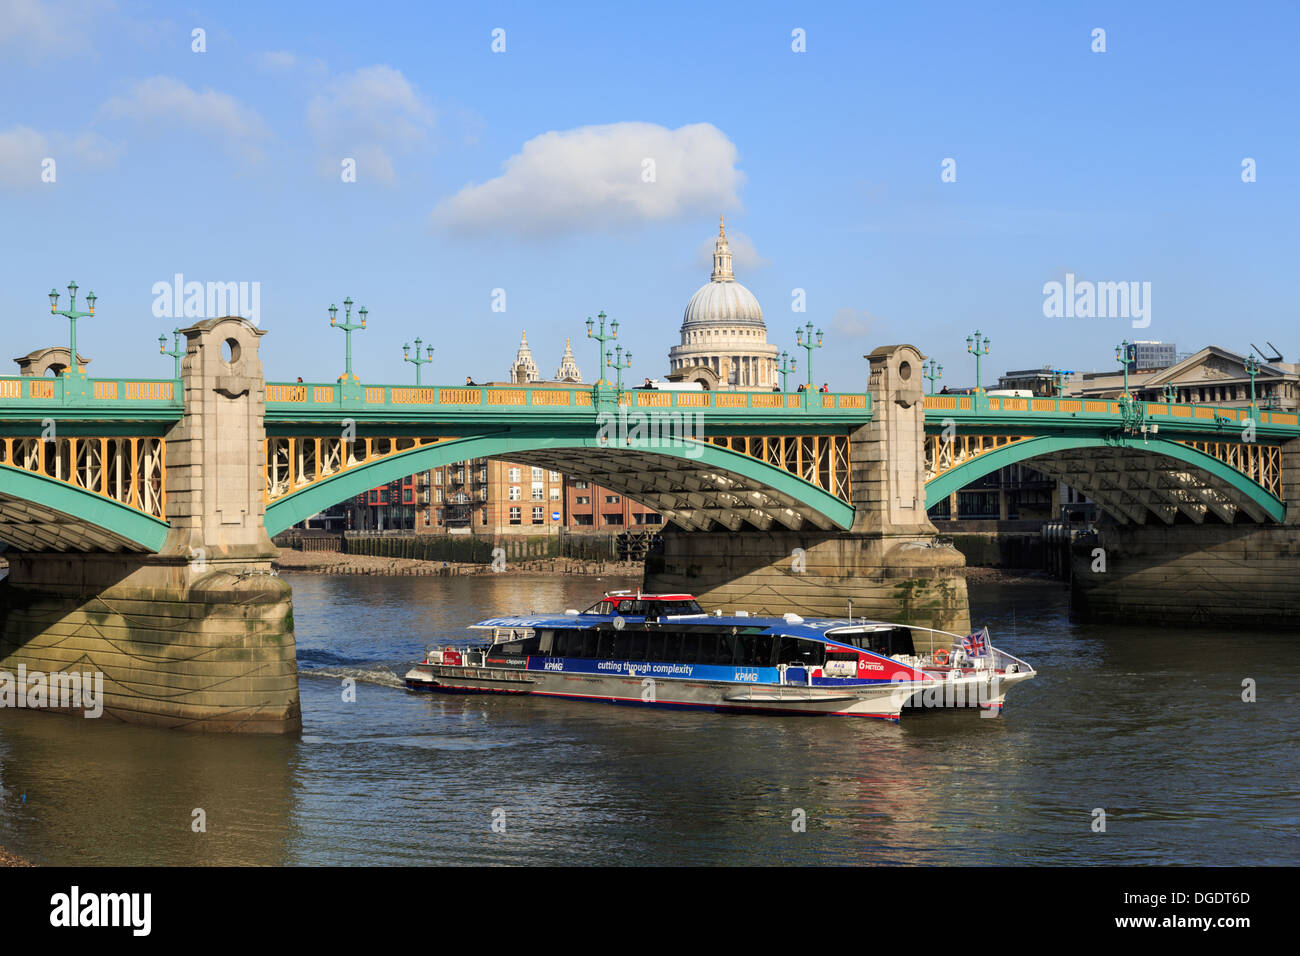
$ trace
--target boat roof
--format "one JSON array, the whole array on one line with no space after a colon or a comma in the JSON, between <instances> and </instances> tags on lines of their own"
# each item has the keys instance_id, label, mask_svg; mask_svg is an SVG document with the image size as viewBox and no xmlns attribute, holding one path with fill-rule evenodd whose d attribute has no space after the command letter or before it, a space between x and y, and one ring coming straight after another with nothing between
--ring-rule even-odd
<instances>
[{"instance_id":1,"label":"boat roof","mask_svg":"<svg viewBox=\"0 0 1300 956\"><path fill-rule=\"evenodd\" d=\"M683 593L659 593L655 594L634 592L626 589L626 591L608 591L601 600L617 601L621 602L627 600L668 601L697 600L693 594Z\"/></svg>"},{"instance_id":2,"label":"boat roof","mask_svg":"<svg viewBox=\"0 0 1300 956\"><path fill-rule=\"evenodd\" d=\"M848 631L877 630L909 626L887 622L858 619L804 619L793 621L780 617L737 616L731 615L683 615L660 619L660 623L671 623L694 630L712 630L735 627L749 633L798 637L841 643L834 638L833 632ZM470 626L475 629L515 628L524 629L588 627L607 630L613 626L609 619L600 615L544 614L545 615L509 616L486 619ZM641 626L638 621L632 627Z\"/></svg>"}]
</instances>

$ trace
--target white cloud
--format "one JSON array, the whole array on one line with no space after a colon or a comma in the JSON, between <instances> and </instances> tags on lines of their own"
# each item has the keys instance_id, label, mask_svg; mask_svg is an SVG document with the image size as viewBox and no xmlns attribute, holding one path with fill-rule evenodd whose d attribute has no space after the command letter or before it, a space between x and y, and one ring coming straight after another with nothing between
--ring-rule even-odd
<instances>
[{"instance_id":1,"label":"white cloud","mask_svg":"<svg viewBox=\"0 0 1300 956\"><path fill-rule=\"evenodd\" d=\"M196 91L177 79L165 76L156 76L136 83L125 96L112 98L105 103L102 111L110 117L131 119L144 127L159 131L182 127L206 133L222 141L251 160L259 159L261 155L258 143L269 137L269 130L257 112L243 105L231 95L211 90Z\"/></svg>"},{"instance_id":2,"label":"white cloud","mask_svg":"<svg viewBox=\"0 0 1300 956\"><path fill-rule=\"evenodd\" d=\"M46 136L28 127L21 126L0 131L0 188L18 188L40 185L41 161L51 154Z\"/></svg>"},{"instance_id":3,"label":"white cloud","mask_svg":"<svg viewBox=\"0 0 1300 956\"><path fill-rule=\"evenodd\" d=\"M261 68L274 71L286 71L291 69L298 63L298 58L294 53L287 51L267 51L258 55L256 61Z\"/></svg>"},{"instance_id":4,"label":"white cloud","mask_svg":"<svg viewBox=\"0 0 1300 956\"><path fill-rule=\"evenodd\" d=\"M754 243L747 234L728 228L727 235L729 249L732 255L733 270L739 273L747 273L769 265L769 261L759 254ZM716 235L703 240L696 248L694 259L702 268L711 269L716 245Z\"/></svg>"},{"instance_id":5,"label":"white cloud","mask_svg":"<svg viewBox=\"0 0 1300 956\"><path fill-rule=\"evenodd\" d=\"M399 70L381 64L359 69L331 80L310 102L307 109L307 124L321 149L328 154L321 158L322 169L337 177L340 159L345 156L357 159L359 181L370 177L391 185L396 175L391 153L396 150L413 149L426 143L436 115L416 89Z\"/></svg>"},{"instance_id":6,"label":"white cloud","mask_svg":"<svg viewBox=\"0 0 1300 956\"><path fill-rule=\"evenodd\" d=\"M460 233L508 232L523 235L542 235L586 230L618 224L660 221L701 214L713 215L740 204L737 193L745 177L736 167L737 148L720 130L708 123L686 125L674 130L652 123L626 122L544 133L526 142L520 152L503 162L503 174L482 184L469 184L434 208L434 224ZM645 160L653 161L653 182L644 181Z\"/></svg>"},{"instance_id":7,"label":"white cloud","mask_svg":"<svg viewBox=\"0 0 1300 956\"><path fill-rule=\"evenodd\" d=\"M114 6L107 0L64 0L58 3L47 0L0 0L0 46L11 45L29 59L52 53L63 55L83 52L91 48L91 32L98 17Z\"/></svg>"},{"instance_id":8,"label":"white cloud","mask_svg":"<svg viewBox=\"0 0 1300 956\"><path fill-rule=\"evenodd\" d=\"M6 130L0 130L0 188L11 189L34 188L42 185L42 164L45 159L54 159L56 176L62 165L70 158L85 167L107 165L113 162L120 151L117 146L92 131L73 136L57 133L46 134L26 126L17 126Z\"/></svg>"},{"instance_id":9,"label":"white cloud","mask_svg":"<svg viewBox=\"0 0 1300 956\"><path fill-rule=\"evenodd\" d=\"M857 310L846 307L837 310L833 317L829 331L847 337L860 337L874 332L880 324L879 318L866 310Z\"/></svg>"}]
</instances>

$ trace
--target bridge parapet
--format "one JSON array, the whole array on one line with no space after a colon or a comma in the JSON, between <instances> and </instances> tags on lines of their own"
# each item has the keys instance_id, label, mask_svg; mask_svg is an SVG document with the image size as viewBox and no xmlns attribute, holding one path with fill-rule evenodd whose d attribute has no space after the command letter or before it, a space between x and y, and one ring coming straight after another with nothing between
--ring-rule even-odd
<instances>
[{"instance_id":1,"label":"bridge parapet","mask_svg":"<svg viewBox=\"0 0 1300 956\"><path fill-rule=\"evenodd\" d=\"M344 390L336 383L267 383L266 399L269 418L275 419L319 411L334 415L345 408L348 413L365 412L388 418L404 412L426 413L432 409L481 417L485 411L536 416L563 415L567 412L591 414L603 403L594 386L441 386L361 385L362 403L346 404ZM711 415L753 418L755 413L798 420L803 415L827 416L847 421L861 421L871 417L871 398L865 393L699 391L640 389L606 390L610 406L648 411L667 410L696 413L707 410Z\"/></svg>"}]
</instances>

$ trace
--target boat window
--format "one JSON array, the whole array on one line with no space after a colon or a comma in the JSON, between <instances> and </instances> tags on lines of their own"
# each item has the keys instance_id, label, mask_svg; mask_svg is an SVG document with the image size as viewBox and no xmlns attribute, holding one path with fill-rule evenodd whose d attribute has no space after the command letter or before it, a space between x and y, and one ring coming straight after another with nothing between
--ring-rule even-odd
<instances>
[{"instance_id":1,"label":"boat window","mask_svg":"<svg viewBox=\"0 0 1300 956\"><path fill-rule=\"evenodd\" d=\"M898 654L915 654L910 628L905 627L886 628L844 635L831 635L832 639L841 641L859 648L890 656Z\"/></svg>"},{"instance_id":2,"label":"boat window","mask_svg":"<svg viewBox=\"0 0 1300 956\"><path fill-rule=\"evenodd\" d=\"M535 636L519 640L507 641L496 644L492 647L492 653L507 656L526 656L538 653L539 638Z\"/></svg>"},{"instance_id":3,"label":"boat window","mask_svg":"<svg viewBox=\"0 0 1300 956\"><path fill-rule=\"evenodd\" d=\"M686 633L682 635L681 646L678 657L678 662L692 664L699 663L700 635L696 633Z\"/></svg>"},{"instance_id":4,"label":"boat window","mask_svg":"<svg viewBox=\"0 0 1300 956\"><path fill-rule=\"evenodd\" d=\"M613 658L617 660L626 660L629 656L631 644L631 633L626 630L616 631L613 652Z\"/></svg>"},{"instance_id":5,"label":"boat window","mask_svg":"<svg viewBox=\"0 0 1300 956\"><path fill-rule=\"evenodd\" d=\"M681 661L681 654L682 634L675 632L664 632L663 637L663 644L660 654L660 660L671 663L677 663Z\"/></svg>"},{"instance_id":6,"label":"boat window","mask_svg":"<svg viewBox=\"0 0 1300 956\"><path fill-rule=\"evenodd\" d=\"M587 609L582 613L607 616L615 614L617 609L616 602L605 599L597 602Z\"/></svg>"},{"instance_id":7,"label":"boat window","mask_svg":"<svg viewBox=\"0 0 1300 956\"><path fill-rule=\"evenodd\" d=\"M582 651L580 657L590 659L596 657L598 645L598 633L593 629L583 632Z\"/></svg>"},{"instance_id":8,"label":"boat window","mask_svg":"<svg viewBox=\"0 0 1300 956\"><path fill-rule=\"evenodd\" d=\"M800 666L820 666L824 661L824 647L823 642L788 636L781 636L780 641L777 662L781 664Z\"/></svg>"},{"instance_id":9,"label":"boat window","mask_svg":"<svg viewBox=\"0 0 1300 956\"><path fill-rule=\"evenodd\" d=\"M597 651L595 655L596 659L600 659L609 660L614 658L615 631L602 631L598 633Z\"/></svg>"},{"instance_id":10,"label":"boat window","mask_svg":"<svg viewBox=\"0 0 1300 956\"><path fill-rule=\"evenodd\" d=\"M632 632L630 645L628 659L633 660L643 660L647 659L647 632L638 630Z\"/></svg>"},{"instance_id":11,"label":"boat window","mask_svg":"<svg viewBox=\"0 0 1300 956\"><path fill-rule=\"evenodd\" d=\"M647 635L647 639L645 653L645 659L649 661L661 661L665 660L665 640L667 635L662 632L657 631Z\"/></svg>"},{"instance_id":12,"label":"boat window","mask_svg":"<svg viewBox=\"0 0 1300 956\"><path fill-rule=\"evenodd\" d=\"M553 645L555 632L549 629L543 629L538 632L538 651L540 654L547 655L551 654Z\"/></svg>"}]
</instances>

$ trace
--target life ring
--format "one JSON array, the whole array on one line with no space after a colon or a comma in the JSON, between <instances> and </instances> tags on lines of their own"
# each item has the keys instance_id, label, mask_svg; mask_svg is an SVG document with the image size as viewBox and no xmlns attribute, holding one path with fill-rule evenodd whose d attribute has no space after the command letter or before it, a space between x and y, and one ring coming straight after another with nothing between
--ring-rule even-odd
<instances>
[{"instance_id":1,"label":"life ring","mask_svg":"<svg viewBox=\"0 0 1300 956\"><path fill-rule=\"evenodd\" d=\"M941 648L934 653L933 658L935 664L941 666L947 665L950 659L949 652L945 649Z\"/></svg>"}]
</instances>

